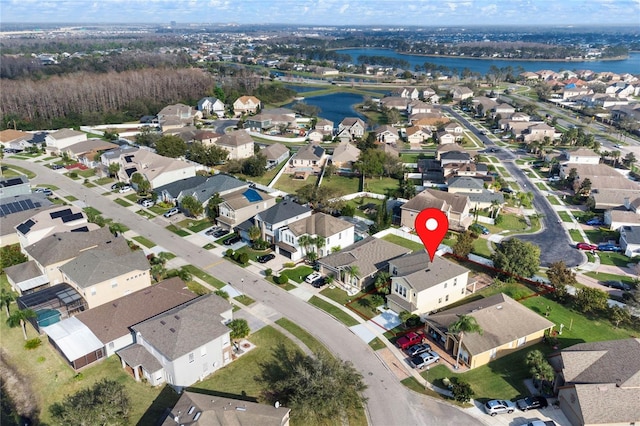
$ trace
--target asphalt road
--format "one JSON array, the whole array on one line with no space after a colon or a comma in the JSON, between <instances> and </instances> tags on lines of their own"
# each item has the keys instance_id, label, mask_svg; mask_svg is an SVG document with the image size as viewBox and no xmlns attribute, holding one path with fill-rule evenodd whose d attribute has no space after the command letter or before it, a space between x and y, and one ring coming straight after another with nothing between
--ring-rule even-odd
<instances>
[{"instance_id":1,"label":"asphalt road","mask_svg":"<svg viewBox=\"0 0 640 426\"><path fill-rule=\"evenodd\" d=\"M172 233L163 228L169 223L162 216L149 221L101 195L109 188L85 188L80 181L74 181L39 164L7 159L4 162L29 169L37 174L32 183L56 185L59 194L72 194L80 201L101 211L104 216L124 225L219 279L234 284L257 302L251 308L271 311L270 319L274 320L283 316L298 324L320 341L333 353L344 360L352 361L355 367L361 372L368 387L365 393L367 400L367 413L370 425L474 425L483 423L458 408L411 391L402 385L382 360L378 358L368 345L358 338L345 326L322 311L283 290L279 289L242 268L234 265ZM243 278L245 284L239 284Z\"/></svg>"},{"instance_id":2,"label":"asphalt road","mask_svg":"<svg viewBox=\"0 0 640 426\"><path fill-rule=\"evenodd\" d=\"M538 233L517 235L519 239L536 244L541 250L540 261L542 266L548 267L556 261L563 260L568 267L575 267L586 261L586 256L573 246L571 238L563 226L558 216L546 198L515 163L516 156L509 150L502 148L491 155L499 159L501 163L507 170L523 190L534 193L533 205L535 210L542 215L541 220L542 229ZM477 128L464 117L449 107L442 107L469 129ZM477 137L488 147L498 147L488 136L476 133Z\"/></svg>"}]
</instances>

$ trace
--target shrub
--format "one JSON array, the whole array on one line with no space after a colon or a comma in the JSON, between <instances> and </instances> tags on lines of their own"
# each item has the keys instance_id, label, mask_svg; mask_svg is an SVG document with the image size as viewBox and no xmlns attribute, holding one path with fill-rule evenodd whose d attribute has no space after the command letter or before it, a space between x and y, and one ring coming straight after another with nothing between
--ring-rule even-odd
<instances>
[{"instance_id":1,"label":"shrub","mask_svg":"<svg viewBox=\"0 0 640 426\"><path fill-rule=\"evenodd\" d=\"M295 263L293 262L287 262L283 264L283 267L287 268L291 268L295 267Z\"/></svg>"},{"instance_id":2,"label":"shrub","mask_svg":"<svg viewBox=\"0 0 640 426\"><path fill-rule=\"evenodd\" d=\"M464 403L469 401L473 395L473 391L470 384L458 378L455 378L451 380L452 382L452 386L451 390L455 401Z\"/></svg>"},{"instance_id":3,"label":"shrub","mask_svg":"<svg viewBox=\"0 0 640 426\"><path fill-rule=\"evenodd\" d=\"M213 293L227 300L229 299L229 294L225 291L218 289Z\"/></svg>"},{"instance_id":4,"label":"shrub","mask_svg":"<svg viewBox=\"0 0 640 426\"><path fill-rule=\"evenodd\" d=\"M73 179L77 178L78 176L77 172L73 171L69 173L69 177Z\"/></svg>"},{"instance_id":5,"label":"shrub","mask_svg":"<svg viewBox=\"0 0 640 426\"><path fill-rule=\"evenodd\" d=\"M41 338L32 338L34 339L30 339L25 342L25 349L30 350L32 350L38 348L41 344L42 343L40 339Z\"/></svg>"},{"instance_id":6,"label":"shrub","mask_svg":"<svg viewBox=\"0 0 640 426\"><path fill-rule=\"evenodd\" d=\"M249 256L247 253L243 252L239 254L238 259L241 264L245 265L247 264L249 260Z\"/></svg>"},{"instance_id":7,"label":"shrub","mask_svg":"<svg viewBox=\"0 0 640 426\"><path fill-rule=\"evenodd\" d=\"M265 271L265 276L267 277L271 276L273 271L272 270L271 268L267 268Z\"/></svg>"},{"instance_id":8,"label":"shrub","mask_svg":"<svg viewBox=\"0 0 640 426\"><path fill-rule=\"evenodd\" d=\"M225 253L225 256L231 258L233 258L234 252L234 250L232 249L227 249Z\"/></svg>"}]
</instances>

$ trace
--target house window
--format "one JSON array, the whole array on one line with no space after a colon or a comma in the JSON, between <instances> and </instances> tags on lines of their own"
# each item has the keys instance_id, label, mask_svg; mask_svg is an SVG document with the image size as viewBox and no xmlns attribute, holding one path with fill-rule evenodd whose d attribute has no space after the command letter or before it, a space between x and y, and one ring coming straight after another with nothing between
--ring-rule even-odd
<instances>
[{"instance_id":1,"label":"house window","mask_svg":"<svg viewBox=\"0 0 640 426\"><path fill-rule=\"evenodd\" d=\"M519 347L523 346L526 342L526 335L525 337L519 338L517 341L517 347Z\"/></svg>"},{"instance_id":2,"label":"house window","mask_svg":"<svg viewBox=\"0 0 640 426\"><path fill-rule=\"evenodd\" d=\"M92 288L91 289L91 295L94 296L95 296L97 292L95 287L94 287Z\"/></svg>"},{"instance_id":3,"label":"house window","mask_svg":"<svg viewBox=\"0 0 640 426\"><path fill-rule=\"evenodd\" d=\"M206 346L204 346L200 348L201 357L206 356L207 353Z\"/></svg>"},{"instance_id":4,"label":"house window","mask_svg":"<svg viewBox=\"0 0 640 426\"><path fill-rule=\"evenodd\" d=\"M465 289L463 287L461 290L461 294L464 294L465 293Z\"/></svg>"},{"instance_id":5,"label":"house window","mask_svg":"<svg viewBox=\"0 0 640 426\"><path fill-rule=\"evenodd\" d=\"M446 295L445 297L445 301L446 303L449 299L449 295Z\"/></svg>"},{"instance_id":6,"label":"house window","mask_svg":"<svg viewBox=\"0 0 640 426\"><path fill-rule=\"evenodd\" d=\"M497 354L497 350L498 349L495 348L491 349L490 354L490 359L495 359Z\"/></svg>"},{"instance_id":7,"label":"house window","mask_svg":"<svg viewBox=\"0 0 640 426\"><path fill-rule=\"evenodd\" d=\"M446 281L444 284L444 288L447 288L448 284Z\"/></svg>"},{"instance_id":8,"label":"house window","mask_svg":"<svg viewBox=\"0 0 640 426\"><path fill-rule=\"evenodd\" d=\"M456 286L457 284L457 278L454 278L453 286Z\"/></svg>"},{"instance_id":9,"label":"house window","mask_svg":"<svg viewBox=\"0 0 640 426\"><path fill-rule=\"evenodd\" d=\"M439 304L443 303L442 302L442 298L439 298L438 301Z\"/></svg>"},{"instance_id":10,"label":"house window","mask_svg":"<svg viewBox=\"0 0 640 426\"><path fill-rule=\"evenodd\" d=\"M193 363L194 361L194 353L192 352L193 353L189 353L189 363Z\"/></svg>"}]
</instances>

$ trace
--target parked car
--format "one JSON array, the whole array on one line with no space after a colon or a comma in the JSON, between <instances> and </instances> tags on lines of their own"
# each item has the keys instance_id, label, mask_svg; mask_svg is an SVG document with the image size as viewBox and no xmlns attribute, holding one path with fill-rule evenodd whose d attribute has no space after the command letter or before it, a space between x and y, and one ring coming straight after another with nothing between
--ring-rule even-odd
<instances>
[{"instance_id":1,"label":"parked car","mask_svg":"<svg viewBox=\"0 0 640 426\"><path fill-rule=\"evenodd\" d=\"M400 349L404 350L410 347L423 341L423 336L415 332L409 332L396 340L396 344Z\"/></svg>"},{"instance_id":2,"label":"parked car","mask_svg":"<svg viewBox=\"0 0 640 426\"><path fill-rule=\"evenodd\" d=\"M218 231L220 230L220 228L216 226L214 226L206 231L205 234L206 235L212 236L213 235Z\"/></svg>"},{"instance_id":3,"label":"parked car","mask_svg":"<svg viewBox=\"0 0 640 426\"><path fill-rule=\"evenodd\" d=\"M275 259L276 256L272 253L268 253L270 254L262 255L257 257L257 261L260 263L265 263L271 260Z\"/></svg>"},{"instance_id":4,"label":"parked car","mask_svg":"<svg viewBox=\"0 0 640 426\"><path fill-rule=\"evenodd\" d=\"M539 419L535 419L521 426L556 426L555 422L551 420L544 421Z\"/></svg>"},{"instance_id":5,"label":"parked car","mask_svg":"<svg viewBox=\"0 0 640 426\"><path fill-rule=\"evenodd\" d=\"M224 241L224 245L229 245L229 246L237 243L241 241L241 237L236 235L227 239Z\"/></svg>"},{"instance_id":6,"label":"parked car","mask_svg":"<svg viewBox=\"0 0 640 426\"><path fill-rule=\"evenodd\" d=\"M164 217L167 218L171 217L179 213L179 209L174 207L175 208L172 208L166 212L164 213Z\"/></svg>"},{"instance_id":7,"label":"parked car","mask_svg":"<svg viewBox=\"0 0 640 426\"><path fill-rule=\"evenodd\" d=\"M431 364L439 362L440 356L436 353L432 351L427 351L411 358L411 363L414 368L422 369L426 367Z\"/></svg>"},{"instance_id":8,"label":"parked car","mask_svg":"<svg viewBox=\"0 0 640 426\"><path fill-rule=\"evenodd\" d=\"M35 188L33 191L33 193L42 193L46 196L52 196L53 194L52 190L49 188Z\"/></svg>"},{"instance_id":9,"label":"parked car","mask_svg":"<svg viewBox=\"0 0 640 426\"><path fill-rule=\"evenodd\" d=\"M229 233L229 231L224 229L219 229L213 233L213 237L216 238L221 238Z\"/></svg>"},{"instance_id":10,"label":"parked car","mask_svg":"<svg viewBox=\"0 0 640 426\"><path fill-rule=\"evenodd\" d=\"M139 201L141 206L147 208L152 207L154 204L155 206L155 201L151 199L141 199L143 200Z\"/></svg>"},{"instance_id":11,"label":"parked car","mask_svg":"<svg viewBox=\"0 0 640 426\"><path fill-rule=\"evenodd\" d=\"M488 235L490 232L488 228L480 224L477 223L472 225L469 228L471 231L477 234L481 234Z\"/></svg>"},{"instance_id":12,"label":"parked car","mask_svg":"<svg viewBox=\"0 0 640 426\"><path fill-rule=\"evenodd\" d=\"M59 164L52 164L51 167L53 170L58 170L64 168L64 166Z\"/></svg>"},{"instance_id":13,"label":"parked car","mask_svg":"<svg viewBox=\"0 0 640 426\"><path fill-rule=\"evenodd\" d=\"M317 279L321 277L321 274L318 272L313 272L305 278L305 282L309 284L311 284Z\"/></svg>"},{"instance_id":14,"label":"parked car","mask_svg":"<svg viewBox=\"0 0 640 426\"><path fill-rule=\"evenodd\" d=\"M576 244L576 248L582 250L589 250L589 251L598 249L598 246L596 245L582 242Z\"/></svg>"},{"instance_id":15,"label":"parked car","mask_svg":"<svg viewBox=\"0 0 640 426\"><path fill-rule=\"evenodd\" d=\"M508 187L504 187L500 189L501 191L501 192L510 194L514 193L514 190Z\"/></svg>"},{"instance_id":16,"label":"parked car","mask_svg":"<svg viewBox=\"0 0 640 426\"><path fill-rule=\"evenodd\" d=\"M114 191L125 185L124 184L119 182L111 185L111 190Z\"/></svg>"},{"instance_id":17,"label":"parked car","mask_svg":"<svg viewBox=\"0 0 640 426\"><path fill-rule=\"evenodd\" d=\"M418 344L410 346L406 351L407 354L412 357L416 356L420 354L431 350L431 346L430 345L425 343L420 343L422 344Z\"/></svg>"},{"instance_id":18,"label":"parked car","mask_svg":"<svg viewBox=\"0 0 640 426\"><path fill-rule=\"evenodd\" d=\"M631 286L621 281L615 280L607 280L609 281L600 282L605 286L611 288L627 291L631 290Z\"/></svg>"},{"instance_id":19,"label":"parked car","mask_svg":"<svg viewBox=\"0 0 640 426\"><path fill-rule=\"evenodd\" d=\"M603 251L607 251L618 252L622 251L620 247L613 244L601 244L599 245L598 246L598 250Z\"/></svg>"},{"instance_id":20,"label":"parked car","mask_svg":"<svg viewBox=\"0 0 640 426\"><path fill-rule=\"evenodd\" d=\"M531 397L527 397L520 399L516 400L516 404L517 408L523 411L526 411L530 409L546 408L549 405L545 397L539 396L533 396Z\"/></svg>"},{"instance_id":21,"label":"parked car","mask_svg":"<svg viewBox=\"0 0 640 426\"><path fill-rule=\"evenodd\" d=\"M130 191L134 188L130 187L132 186L126 185L124 186L123 186L119 189L119 193L125 193Z\"/></svg>"},{"instance_id":22,"label":"parked car","mask_svg":"<svg viewBox=\"0 0 640 426\"><path fill-rule=\"evenodd\" d=\"M326 284L326 282L325 277L322 277L318 278L311 283L314 288L320 288Z\"/></svg>"},{"instance_id":23,"label":"parked car","mask_svg":"<svg viewBox=\"0 0 640 426\"><path fill-rule=\"evenodd\" d=\"M512 413L516 407L514 403L510 401L504 400L490 400L485 403L484 408L487 414L494 416L498 414L505 413Z\"/></svg>"},{"instance_id":24,"label":"parked car","mask_svg":"<svg viewBox=\"0 0 640 426\"><path fill-rule=\"evenodd\" d=\"M552 182L557 182L561 180L562 179L558 176L551 176L550 178L549 176L549 181Z\"/></svg>"},{"instance_id":25,"label":"parked car","mask_svg":"<svg viewBox=\"0 0 640 426\"><path fill-rule=\"evenodd\" d=\"M594 226L600 226L604 225L604 222L599 218L592 218L586 222L587 225Z\"/></svg>"}]
</instances>

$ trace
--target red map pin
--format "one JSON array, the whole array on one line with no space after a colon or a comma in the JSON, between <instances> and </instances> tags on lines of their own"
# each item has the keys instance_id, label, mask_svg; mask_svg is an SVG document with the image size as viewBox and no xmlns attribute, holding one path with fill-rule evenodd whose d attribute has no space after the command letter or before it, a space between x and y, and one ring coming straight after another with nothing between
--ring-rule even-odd
<instances>
[{"instance_id":1,"label":"red map pin","mask_svg":"<svg viewBox=\"0 0 640 426\"><path fill-rule=\"evenodd\" d=\"M432 262L439 246L448 231L448 218L441 210L434 208L428 208L421 211L417 216L414 223L414 227L425 247L429 255Z\"/></svg>"}]
</instances>

